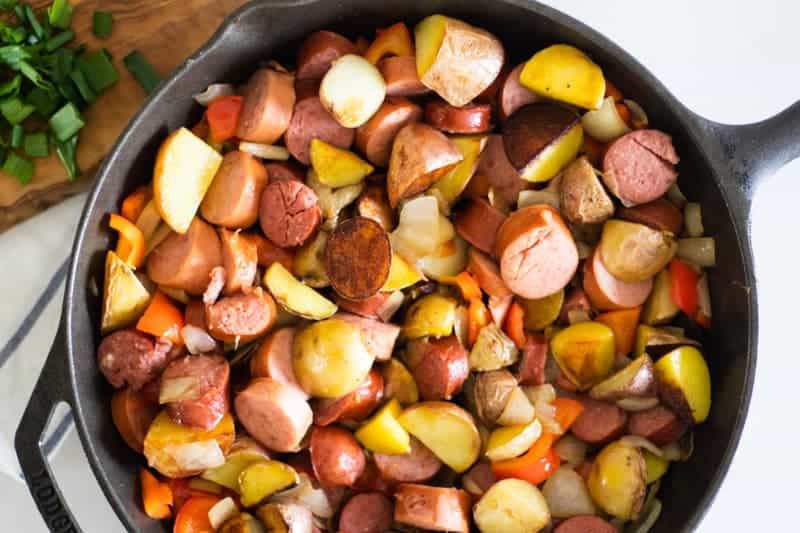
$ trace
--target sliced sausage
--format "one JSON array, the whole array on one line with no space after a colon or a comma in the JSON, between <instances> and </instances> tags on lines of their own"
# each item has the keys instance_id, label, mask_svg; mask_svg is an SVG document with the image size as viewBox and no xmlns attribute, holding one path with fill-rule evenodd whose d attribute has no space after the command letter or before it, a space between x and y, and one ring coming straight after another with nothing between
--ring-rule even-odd
<instances>
[{"instance_id":1,"label":"sliced sausage","mask_svg":"<svg viewBox=\"0 0 800 533\"><path fill-rule=\"evenodd\" d=\"M155 342L151 336L133 329L122 329L107 335L98 346L97 359L100 370L110 384L116 388L121 388L127 385L136 392L149 382L159 376L169 362L168 355L173 344L167 342Z\"/></svg>"},{"instance_id":2,"label":"sliced sausage","mask_svg":"<svg viewBox=\"0 0 800 533\"><path fill-rule=\"evenodd\" d=\"M546 205L533 205L514 212L506 219L497 234L496 251L499 258L501 275L506 285L516 294L522 297L531 299L542 298L552 294L566 286L576 272L579 260L576 245L568 228L556 210Z\"/></svg>"},{"instance_id":3,"label":"sliced sausage","mask_svg":"<svg viewBox=\"0 0 800 533\"><path fill-rule=\"evenodd\" d=\"M489 461L484 459L474 464L462 477L461 483L463 488L473 496L478 497L482 496L497 480L493 470Z\"/></svg>"},{"instance_id":4,"label":"sliced sausage","mask_svg":"<svg viewBox=\"0 0 800 533\"><path fill-rule=\"evenodd\" d=\"M204 329L206 328L205 319L205 308L203 302L198 299L191 299L186 305L184 313L184 321L186 325L192 325L199 328Z\"/></svg>"},{"instance_id":5,"label":"sliced sausage","mask_svg":"<svg viewBox=\"0 0 800 533\"><path fill-rule=\"evenodd\" d=\"M671 410L663 406L657 406L648 410L631 413L628 423L628 432L634 435L642 436L658 446L664 446L680 439L688 428L688 425Z\"/></svg>"},{"instance_id":6,"label":"sliced sausage","mask_svg":"<svg viewBox=\"0 0 800 533\"><path fill-rule=\"evenodd\" d=\"M310 448L311 461L317 480L324 486L352 486L360 476L365 468L366 458L362 449L351 432L341 428L332 426L328 427L314 427L311 433Z\"/></svg>"},{"instance_id":7,"label":"sliced sausage","mask_svg":"<svg viewBox=\"0 0 800 533\"><path fill-rule=\"evenodd\" d=\"M598 517L589 515L572 517L562 522L555 528L554 533L618 533L617 528L610 523Z\"/></svg>"},{"instance_id":8,"label":"sliced sausage","mask_svg":"<svg viewBox=\"0 0 800 533\"><path fill-rule=\"evenodd\" d=\"M563 324L569 324L569 315L571 311L579 311L586 312L588 315L592 310L592 305L584 289L577 287L570 290L565 299L560 312L558 320Z\"/></svg>"},{"instance_id":9,"label":"sliced sausage","mask_svg":"<svg viewBox=\"0 0 800 533\"><path fill-rule=\"evenodd\" d=\"M317 195L312 189L301 182L290 180L270 183L265 189L261 198L259 219L262 230L268 239L273 243L282 248L291 248L300 246L314 236L322 220L322 214Z\"/></svg>"},{"instance_id":10,"label":"sliced sausage","mask_svg":"<svg viewBox=\"0 0 800 533\"><path fill-rule=\"evenodd\" d=\"M220 297L224 289L227 277L225 268L221 266L213 268L209 276L209 282L206 289L203 294L202 299L204 305L206 306L214 304Z\"/></svg>"},{"instance_id":11,"label":"sliced sausage","mask_svg":"<svg viewBox=\"0 0 800 533\"><path fill-rule=\"evenodd\" d=\"M548 348L548 344L547 340L543 335L536 333L528 333L526 336L526 343L522 351L517 377L520 385L525 385L536 386L544 384L545 380L545 368L547 360Z\"/></svg>"},{"instance_id":12,"label":"sliced sausage","mask_svg":"<svg viewBox=\"0 0 800 533\"><path fill-rule=\"evenodd\" d=\"M296 76L298 80L322 78L329 69L333 61L346 54L358 54L357 50L354 44L347 38L337 33L323 30L315 32L309 35L298 50Z\"/></svg>"},{"instance_id":13,"label":"sliced sausage","mask_svg":"<svg viewBox=\"0 0 800 533\"><path fill-rule=\"evenodd\" d=\"M390 232L396 227L396 219L394 211L389 205L388 196L385 187L380 184L375 183L367 186L362 192L356 203L356 211L359 216L371 219L378 223L385 231Z\"/></svg>"},{"instance_id":14,"label":"sliced sausage","mask_svg":"<svg viewBox=\"0 0 800 533\"><path fill-rule=\"evenodd\" d=\"M297 388L269 378L256 378L243 390L236 395L234 406L237 418L251 436L268 449L280 452L291 452L298 451L301 442L312 422L313 414L305 397Z\"/></svg>"},{"instance_id":15,"label":"sliced sausage","mask_svg":"<svg viewBox=\"0 0 800 533\"><path fill-rule=\"evenodd\" d=\"M457 212L454 219L454 226L459 235L479 250L490 254L494 252L497 232L506 219L506 214L494 207L486 199L480 198L469 201L466 206Z\"/></svg>"},{"instance_id":16,"label":"sliced sausage","mask_svg":"<svg viewBox=\"0 0 800 533\"><path fill-rule=\"evenodd\" d=\"M338 224L330 236L326 245L324 263L326 273L334 289L339 295L352 300L359 300L369 298L378 292L388 279L392 256L392 251L388 235L384 229L374 220L363 217L353 217Z\"/></svg>"},{"instance_id":17,"label":"sliced sausage","mask_svg":"<svg viewBox=\"0 0 800 533\"><path fill-rule=\"evenodd\" d=\"M258 259L256 244L246 236L220 227L219 232L224 269L226 277L225 281L224 294L229 295L251 288L256 278Z\"/></svg>"},{"instance_id":18,"label":"sliced sausage","mask_svg":"<svg viewBox=\"0 0 800 533\"><path fill-rule=\"evenodd\" d=\"M576 468L576 472L586 481L589 479L593 465L593 461L590 459L586 459Z\"/></svg>"},{"instance_id":19,"label":"sliced sausage","mask_svg":"<svg viewBox=\"0 0 800 533\"><path fill-rule=\"evenodd\" d=\"M465 191L465 197L482 197L487 195L490 187L503 201L507 205L516 205L520 191L530 188L530 183L522 179L519 173L510 163L506 154L502 138L500 134L491 134L488 139L486 146L481 155L475 175L468 185ZM479 179L482 175L486 179Z\"/></svg>"},{"instance_id":20,"label":"sliced sausage","mask_svg":"<svg viewBox=\"0 0 800 533\"><path fill-rule=\"evenodd\" d=\"M677 172L674 166L679 160L670 136L660 131L647 129L631 132L614 141L605 153L603 160L603 179L607 187L626 207L650 202L662 196L677 179Z\"/></svg>"},{"instance_id":21,"label":"sliced sausage","mask_svg":"<svg viewBox=\"0 0 800 533\"><path fill-rule=\"evenodd\" d=\"M635 307L641 305L645 302L653 287L653 279L648 279L644 281L631 283L620 280L612 275L605 267L599 252L595 251L584 265L583 286L593 306L601 310L611 310Z\"/></svg>"},{"instance_id":22,"label":"sliced sausage","mask_svg":"<svg viewBox=\"0 0 800 533\"><path fill-rule=\"evenodd\" d=\"M418 96L432 91L420 81L416 65L416 60L414 56L390 56L382 59L378 62L377 67L381 74L385 82L387 96L400 96L405 97Z\"/></svg>"},{"instance_id":23,"label":"sliced sausage","mask_svg":"<svg viewBox=\"0 0 800 533\"><path fill-rule=\"evenodd\" d=\"M272 326L277 312L275 302L268 293L257 287L248 293L225 297L214 304L206 307L206 321L209 334L213 337L224 342L246 342L262 335Z\"/></svg>"},{"instance_id":24,"label":"sliced sausage","mask_svg":"<svg viewBox=\"0 0 800 533\"><path fill-rule=\"evenodd\" d=\"M487 255L475 248L471 247L468 254L468 264L467 269L475 278L481 289L491 297L500 298L507 298L514 295L510 289L506 286L501 277L498 265Z\"/></svg>"},{"instance_id":25,"label":"sliced sausage","mask_svg":"<svg viewBox=\"0 0 800 533\"><path fill-rule=\"evenodd\" d=\"M231 229L247 228L253 225L258 219L258 208L261 195L268 182L267 172L264 166L251 155L245 152L234 150L226 154L200 206L200 213L205 219L213 224Z\"/></svg>"},{"instance_id":26,"label":"sliced sausage","mask_svg":"<svg viewBox=\"0 0 800 533\"><path fill-rule=\"evenodd\" d=\"M290 180L303 181L304 177L304 172L297 165L292 162L273 162L265 163L264 168L266 169L268 177L270 181L275 181Z\"/></svg>"},{"instance_id":27,"label":"sliced sausage","mask_svg":"<svg viewBox=\"0 0 800 533\"><path fill-rule=\"evenodd\" d=\"M469 374L468 353L455 335L438 339L416 339L410 342L407 347L407 362L417 384L420 396L425 400L449 400L460 391Z\"/></svg>"},{"instance_id":28,"label":"sliced sausage","mask_svg":"<svg viewBox=\"0 0 800 533\"><path fill-rule=\"evenodd\" d=\"M354 140L355 130L341 126L325 108L317 96L312 96L298 101L295 105L293 116L284 138L286 147L293 157L305 165L310 165L310 144L312 139L319 139L340 148L349 149Z\"/></svg>"},{"instance_id":29,"label":"sliced sausage","mask_svg":"<svg viewBox=\"0 0 800 533\"><path fill-rule=\"evenodd\" d=\"M473 103L460 107L453 106L443 101L435 100L428 103L425 108L425 121L434 127L447 133L462 134L471 134L488 132L492 129L491 116L492 106L488 104L477 104Z\"/></svg>"},{"instance_id":30,"label":"sliced sausage","mask_svg":"<svg viewBox=\"0 0 800 533\"><path fill-rule=\"evenodd\" d=\"M590 444L603 444L621 435L625 428L627 420L626 412L614 404L584 397L579 399L585 408L571 427L572 433L578 438Z\"/></svg>"},{"instance_id":31,"label":"sliced sausage","mask_svg":"<svg viewBox=\"0 0 800 533\"><path fill-rule=\"evenodd\" d=\"M173 232L150 253L147 263L147 275L156 284L183 290L193 295L201 295L206 288L212 268L222 265L220 244L217 234L213 227L196 216L185 234L181 234Z\"/></svg>"},{"instance_id":32,"label":"sliced sausage","mask_svg":"<svg viewBox=\"0 0 800 533\"><path fill-rule=\"evenodd\" d=\"M415 484L402 484L397 487L395 498L394 520L399 523L421 528L426 530L468 533L470 521L471 499L468 493L459 489L448 487L438 487Z\"/></svg>"},{"instance_id":33,"label":"sliced sausage","mask_svg":"<svg viewBox=\"0 0 800 533\"><path fill-rule=\"evenodd\" d=\"M295 328L288 327L279 329L268 336L259 347L257 352L253 355L250 361L250 372L253 377L268 377L280 382L297 387L306 397L307 395L297 382L292 360L292 346L296 332Z\"/></svg>"},{"instance_id":34,"label":"sliced sausage","mask_svg":"<svg viewBox=\"0 0 800 533\"><path fill-rule=\"evenodd\" d=\"M603 186L594 169L586 157L580 157L568 165L563 171L560 186L560 204L562 212L569 221L578 224L598 224L603 222L613 215L615 207L610 197Z\"/></svg>"},{"instance_id":35,"label":"sliced sausage","mask_svg":"<svg viewBox=\"0 0 800 533\"><path fill-rule=\"evenodd\" d=\"M357 129L355 135L355 145L367 158L373 164L380 167L387 167L394 139L398 132L407 124L421 120L422 116L422 109L411 101L401 97L388 97L375 114L364 124Z\"/></svg>"},{"instance_id":36,"label":"sliced sausage","mask_svg":"<svg viewBox=\"0 0 800 533\"><path fill-rule=\"evenodd\" d=\"M314 414L314 423L319 426L326 426L340 421L359 422L365 419L376 409L383 399L384 391L384 381L382 375L377 369L373 368L368 374L363 384L353 391L339 398L322 398L314 400L312 407Z\"/></svg>"},{"instance_id":37,"label":"sliced sausage","mask_svg":"<svg viewBox=\"0 0 800 533\"><path fill-rule=\"evenodd\" d=\"M429 480L435 476L442 466L441 461L423 443L411 436L411 452L404 454L390 454L376 453L372 455L382 478L391 483L421 483Z\"/></svg>"},{"instance_id":38,"label":"sliced sausage","mask_svg":"<svg viewBox=\"0 0 800 533\"><path fill-rule=\"evenodd\" d=\"M294 259L294 253L290 250L285 249L277 246L267 239L259 234L247 234L247 237L253 241L256 247L258 265L266 269L275 262L279 262L291 272Z\"/></svg>"},{"instance_id":39,"label":"sliced sausage","mask_svg":"<svg viewBox=\"0 0 800 533\"><path fill-rule=\"evenodd\" d=\"M400 327L394 324L386 323L352 314L339 312L334 317L349 323L357 327L361 333L366 349L374 356L377 361L387 361L391 359L395 344L400 332Z\"/></svg>"},{"instance_id":40,"label":"sliced sausage","mask_svg":"<svg viewBox=\"0 0 800 533\"><path fill-rule=\"evenodd\" d=\"M646 225L658 230L665 231L669 231L676 235L680 234L683 226L683 216L680 210L672 203L664 198L658 198L650 202L632 207L623 207L617 211L617 215L621 218L629 221Z\"/></svg>"},{"instance_id":41,"label":"sliced sausage","mask_svg":"<svg viewBox=\"0 0 800 533\"><path fill-rule=\"evenodd\" d=\"M506 119L518 109L523 106L538 101L540 98L535 93L520 83L520 74L526 63L522 63L512 69L501 85L497 96L498 110L501 119Z\"/></svg>"},{"instance_id":42,"label":"sliced sausage","mask_svg":"<svg viewBox=\"0 0 800 533\"><path fill-rule=\"evenodd\" d=\"M229 386L230 366L224 357L217 355L189 355L173 361L167 366L162 375L160 389L161 395L175 393L186 395L184 399L168 402L166 409L170 417L178 424L208 430L214 428L229 410Z\"/></svg>"},{"instance_id":43,"label":"sliced sausage","mask_svg":"<svg viewBox=\"0 0 800 533\"><path fill-rule=\"evenodd\" d=\"M150 425L159 413L160 409L157 399L157 393L155 400L142 390L136 392L129 387L115 392L112 398L112 418L116 428L128 446L139 453L143 453L143 443Z\"/></svg>"},{"instance_id":44,"label":"sliced sausage","mask_svg":"<svg viewBox=\"0 0 800 533\"><path fill-rule=\"evenodd\" d=\"M379 492L365 492L353 496L343 505L339 518L339 531L343 533L384 533L390 530L393 522L393 504L387 496Z\"/></svg>"},{"instance_id":45,"label":"sliced sausage","mask_svg":"<svg viewBox=\"0 0 800 533\"><path fill-rule=\"evenodd\" d=\"M344 310L357 315L367 318L380 319L379 313L384 309L391 294L387 292L378 292L378 293L364 300L355 301L347 299L337 295L336 302L340 309Z\"/></svg>"},{"instance_id":46,"label":"sliced sausage","mask_svg":"<svg viewBox=\"0 0 800 533\"><path fill-rule=\"evenodd\" d=\"M244 90L244 98L236 134L238 138L247 141L271 145L282 136L288 127L291 119L296 97L293 76L287 72L283 72L270 68L263 68L258 70L253 74Z\"/></svg>"}]
</instances>

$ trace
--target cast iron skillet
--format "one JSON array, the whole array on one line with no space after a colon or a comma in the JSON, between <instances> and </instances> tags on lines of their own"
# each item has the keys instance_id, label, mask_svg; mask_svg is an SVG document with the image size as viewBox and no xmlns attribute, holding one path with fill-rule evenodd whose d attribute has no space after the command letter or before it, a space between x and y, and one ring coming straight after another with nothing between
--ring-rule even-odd
<instances>
[{"instance_id":1,"label":"cast iron skillet","mask_svg":"<svg viewBox=\"0 0 800 533\"><path fill-rule=\"evenodd\" d=\"M274 57L291 62L300 40L314 29L329 28L351 35L372 35L374 28L402 19L412 24L428 14L439 12L458 17L489 30L502 39L512 62L522 61L539 48L558 42L571 43L588 53L623 92L643 104L654 126L671 134L681 158L679 184L689 197L702 203L706 232L716 238L718 267L710 270L714 325L704 344L713 379L713 406L709 420L696 431L696 450L690 462L674 464L660 489L665 508L654 533L690 531L696 528L723 480L741 435L755 375L757 323L756 297L750 241L750 199L759 180L800 154L800 102L765 122L743 126L725 126L702 119L684 107L638 62L603 36L564 14L535 2L516 0L381 0L296 1L264 0L251 3L231 15L213 39L164 82L128 126L99 172L95 186L87 202L77 234L66 286L63 314L58 334L16 435L16 449L27 482L42 515L53 531L80 531L62 497L40 447L40 437L56 403L68 402L93 471L124 526L131 531L162 532L166 526L148 519L140 510L136 470L143 460L126 447L113 425L110 413L111 390L95 366L100 304L94 285L101 286L104 256L114 237L107 228L106 214L119 208L120 199L135 186L150 179L157 148L168 133L199 118L199 110L190 97L215 81L244 81L261 61Z\"/></svg>"}]
</instances>

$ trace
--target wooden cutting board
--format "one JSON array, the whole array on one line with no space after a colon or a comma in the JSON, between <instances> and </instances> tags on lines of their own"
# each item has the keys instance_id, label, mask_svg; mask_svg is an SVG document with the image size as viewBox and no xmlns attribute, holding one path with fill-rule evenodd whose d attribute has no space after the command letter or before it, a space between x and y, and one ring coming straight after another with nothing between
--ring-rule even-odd
<instances>
[{"instance_id":1,"label":"wooden cutting board","mask_svg":"<svg viewBox=\"0 0 800 533\"><path fill-rule=\"evenodd\" d=\"M74 10L72 28L78 35L73 43L86 43L89 50L108 49L120 74L120 81L104 93L84 113L87 125L81 132L78 154L78 161L83 174L78 180L70 181L55 154L45 159L36 159L36 173L28 185L21 185L16 179L0 173L0 232L73 194L88 189L98 166L145 98L145 93L124 67L122 60L133 49L139 50L146 56L160 74L165 77L210 38L227 15L247 1L245 0L71 0ZM98 10L113 13L114 23L112 35L106 39L97 39L92 32L93 13ZM32 0L32 4L37 8L48 6L52 0Z\"/></svg>"}]
</instances>

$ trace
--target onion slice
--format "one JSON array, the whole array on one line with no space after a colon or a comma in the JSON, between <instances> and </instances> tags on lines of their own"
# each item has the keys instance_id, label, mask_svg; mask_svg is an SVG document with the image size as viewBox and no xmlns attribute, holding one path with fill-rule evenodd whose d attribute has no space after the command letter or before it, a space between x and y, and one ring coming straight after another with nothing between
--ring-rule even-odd
<instances>
[{"instance_id":1,"label":"onion slice","mask_svg":"<svg viewBox=\"0 0 800 533\"><path fill-rule=\"evenodd\" d=\"M159 395L159 404L164 404L178 401L195 400L199 399L202 395L200 379L195 376L185 376L165 379L161 379Z\"/></svg>"},{"instance_id":2,"label":"onion slice","mask_svg":"<svg viewBox=\"0 0 800 533\"><path fill-rule=\"evenodd\" d=\"M702 221L702 212L700 203L690 202L684 206L684 225L686 233L689 237L702 237L704 234L704 227Z\"/></svg>"},{"instance_id":3,"label":"onion slice","mask_svg":"<svg viewBox=\"0 0 800 533\"><path fill-rule=\"evenodd\" d=\"M239 514L239 510L235 503L231 497L227 497L220 500L213 506L209 509L208 514L209 521L215 532L218 531L225 522Z\"/></svg>"},{"instance_id":4,"label":"onion slice","mask_svg":"<svg viewBox=\"0 0 800 533\"><path fill-rule=\"evenodd\" d=\"M596 508L589 493L586 483L582 477L570 467L560 467L553 472L542 488L542 492L552 516L556 518L567 518L582 515L592 515L596 514Z\"/></svg>"},{"instance_id":5,"label":"onion slice","mask_svg":"<svg viewBox=\"0 0 800 533\"><path fill-rule=\"evenodd\" d=\"M647 115L643 108L635 101L630 99L624 99L623 104L627 107L631 114L631 119L634 129L643 129L647 128L649 124L649 120Z\"/></svg>"},{"instance_id":6,"label":"onion slice","mask_svg":"<svg viewBox=\"0 0 800 533\"><path fill-rule=\"evenodd\" d=\"M619 440L633 447L642 448L659 457L664 457L663 450L644 437L637 435L626 435Z\"/></svg>"},{"instance_id":7,"label":"onion slice","mask_svg":"<svg viewBox=\"0 0 800 533\"><path fill-rule=\"evenodd\" d=\"M603 100L600 108L586 112L582 117L581 121L584 131L592 138L602 143L607 143L612 141L631 131L625 122L619 115L613 97L609 96Z\"/></svg>"},{"instance_id":8,"label":"onion slice","mask_svg":"<svg viewBox=\"0 0 800 533\"><path fill-rule=\"evenodd\" d=\"M210 440L172 445L165 446L163 449L164 453L172 457L178 469L182 471L200 472L205 470L223 465L225 462L225 457L217 441L212 439Z\"/></svg>"},{"instance_id":9,"label":"onion slice","mask_svg":"<svg viewBox=\"0 0 800 533\"><path fill-rule=\"evenodd\" d=\"M699 279L697 284L698 300L698 307L705 317L710 319L712 315L711 303L707 275L703 274Z\"/></svg>"},{"instance_id":10,"label":"onion slice","mask_svg":"<svg viewBox=\"0 0 800 533\"><path fill-rule=\"evenodd\" d=\"M272 497L271 501L282 503L296 503L308 507L311 511L315 518L326 520L332 517L334 511L323 488L315 488L307 474L301 472L298 474L299 482L295 487L279 493Z\"/></svg>"},{"instance_id":11,"label":"onion slice","mask_svg":"<svg viewBox=\"0 0 800 533\"><path fill-rule=\"evenodd\" d=\"M677 256L682 259L701 267L714 267L716 264L715 241L712 237L697 237L693 238L678 239Z\"/></svg>"},{"instance_id":12,"label":"onion slice","mask_svg":"<svg viewBox=\"0 0 800 533\"><path fill-rule=\"evenodd\" d=\"M677 208L683 208L687 204L688 200L682 192L677 183L675 183L669 188L665 194L668 200L674 204Z\"/></svg>"},{"instance_id":13,"label":"onion slice","mask_svg":"<svg viewBox=\"0 0 800 533\"><path fill-rule=\"evenodd\" d=\"M581 465L585 460L588 450L588 444L571 434L566 434L557 441L553 447L553 449L560 458L566 463L576 466Z\"/></svg>"},{"instance_id":14,"label":"onion slice","mask_svg":"<svg viewBox=\"0 0 800 533\"><path fill-rule=\"evenodd\" d=\"M403 292L398 290L393 292L376 312L379 318L384 322L388 322L403 304L405 298Z\"/></svg>"},{"instance_id":15,"label":"onion slice","mask_svg":"<svg viewBox=\"0 0 800 533\"><path fill-rule=\"evenodd\" d=\"M194 355L214 351L217 347L216 341L203 329L190 324L183 327L180 332L188 351Z\"/></svg>"},{"instance_id":16,"label":"onion slice","mask_svg":"<svg viewBox=\"0 0 800 533\"><path fill-rule=\"evenodd\" d=\"M239 150L250 154L256 157L267 160L275 160L284 161L288 160L290 155L287 149L281 146L271 145L242 141L239 145Z\"/></svg>"},{"instance_id":17,"label":"onion slice","mask_svg":"<svg viewBox=\"0 0 800 533\"><path fill-rule=\"evenodd\" d=\"M223 96L230 96L235 94L235 89L233 85L229 84L212 84L203 92L193 95L194 100L199 104L207 108L213 100Z\"/></svg>"}]
</instances>

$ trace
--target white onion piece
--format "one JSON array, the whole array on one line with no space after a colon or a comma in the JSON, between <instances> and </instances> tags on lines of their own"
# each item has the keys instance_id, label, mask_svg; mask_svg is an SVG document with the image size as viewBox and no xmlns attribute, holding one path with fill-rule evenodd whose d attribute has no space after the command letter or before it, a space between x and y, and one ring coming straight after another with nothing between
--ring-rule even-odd
<instances>
[{"instance_id":1,"label":"white onion piece","mask_svg":"<svg viewBox=\"0 0 800 533\"><path fill-rule=\"evenodd\" d=\"M712 315L711 303L707 275L703 274L699 279L697 284L698 298L698 307L705 317L710 319Z\"/></svg>"},{"instance_id":2,"label":"white onion piece","mask_svg":"<svg viewBox=\"0 0 800 533\"><path fill-rule=\"evenodd\" d=\"M294 487L273 496L270 501L281 503L296 503L308 507L316 518L325 520L330 518L333 514L333 510L326 494L324 490L320 488L314 488L312 483L307 474L301 472L298 476L299 480L298 484Z\"/></svg>"},{"instance_id":3,"label":"white onion piece","mask_svg":"<svg viewBox=\"0 0 800 533\"><path fill-rule=\"evenodd\" d=\"M628 533L649 533L659 518L662 510L662 503L657 499L653 499L648 508L641 514L640 518L631 524L626 531Z\"/></svg>"},{"instance_id":4,"label":"white onion piece","mask_svg":"<svg viewBox=\"0 0 800 533\"><path fill-rule=\"evenodd\" d=\"M235 503L231 497L227 497L220 500L209 509L208 514L209 522L215 531L219 530L223 524L238 514L239 510Z\"/></svg>"},{"instance_id":5,"label":"white onion piece","mask_svg":"<svg viewBox=\"0 0 800 533\"><path fill-rule=\"evenodd\" d=\"M239 151L246 152L256 157L267 160L273 160L284 161L288 160L290 155L288 151L285 147L275 145L271 145L242 141L239 145Z\"/></svg>"},{"instance_id":6,"label":"white onion piece","mask_svg":"<svg viewBox=\"0 0 800 533\"><path fill-rule=\"evenodd\" d=\"M537 386L525 386L521 388L531 403L534 404L541 402L549 403L556 399L556 392L554 386L548 383Z\"/></svg>"},{"instance_id":7,"label":"white onion piece","mask_svg":"<svg viewBox=\"0 0 800 533\"><path fill-rule=\"evenodd\" d=\"M547 189L543 189L541 190L524 190L519 192L517 205L519 209L533 205L543 204L548 205L556 209L560 209L560 195L557 193Z\"/></svg>"},{"instance_id":8,"label":"white onion piece","mask_svg":"<svg viewBox=\"0 0 800 533\"><path fill-rule=\"evenodd\" d=\"M335 189L327 186L319 182L314 171L309 169L306 179L306 184L316 192L325 223L323 223L322 229L329 231L333 230L337 224L339 215L342 210L357 199L364 187L364 182Z\"/></svg>"},{"instance_id":9,"label":"white onion piece","mask_svg":"<svg viewBox=\"0 0 800 533\"><path fill-rule=\"evenodd\" d=\"M404 296L403 292L398 290L391 293L390 295L382 305L376 312L379 318L384 322L389 322L393 315L397 312L404 302Z\"/></svg>"},{"instance_id":10,"label":"white onion piece","mask_svg":"<svg viewBox=\"0 0 800 533\"><path fill-rule=\"evenodd\" d=\"M632 124L635 129L643 129L647 128L649 124L649 120L647 115L643 108L635 101L630 99L624 99L623 104L627 107L631 114L631 120Z\"/></svg>"},{"instance_id":11,"label":"white onion piece","mask_svg":"<svg viewBox=\"0 0 800 533\"><path fill-rule=\"evenodd\" d=\"M460 304L455 310L454 319L454 333L460 342L462 346L468 347L468 308Z\"/></svg>"},{"instance_id":12,"label":"white onion piece","mask_svg":"<svg viewBox=\"0 0 800 533\"><path fill-rule=\"evenodd\" d=\"M626 435L619 440L633 447L642 448L659 457L663 457L664 455L663 450L644 437L637 435Z\"/></svg>"},{"instance_id":13,"label":"white onion piece","mask_svg":"<svg viewBox=\"0 0 800 533\"><path fill-rule=\"evenodd\" d=\"M502 327L509 310L513 302L513 296L509 296L500 298L494 296L490 296L488 302L488 308L494 322L497 326Z\"/></svg>"},{"instance_id":14,"label":"white onion piece","mask_svg":"<svg viewBox=\"0 0 800 533\"><path fill-rule=\"evenodd\" d=\"M697 237L693 238L678 239L678 243L677 256L682 259L701 267L713 267L716 265L715 240L710 237Z\"/></svg>"},{"instance_id":15,"label":"white onion piece","mask_svg":"<svg viewBox=\"0 0 800 533\"><path fill-rule=\"evenodd\" d=\"M430 255L423 257L417 261L417 266L426 276L440 282L444 278L453 277L465 270L468 260L468 254L469 246L459 235L454 238L440 245L437 251Z\"/></svg>"},{"instance_id":16,"label":"white onion piece","mask_svg":"<svg viewBox=\"0 0 800 533\"><path fill-rule=\"evenodd\" d=\"M213 100L223 96L230 96L235 94L235 89L233 85L229 84L213 84L208 86L206 90L201 93L193 95L194 100L199 104L207 108Z\"/></svg>"},{"instance_id":17,"label":"white onion piece","mask_svg":"<svg viewBox=\"0 0 800 533\"><path fill-rule=\"evenodd\" d=\"M556 435L562 435L564 432L560 425L557 421L555 417L556 412L554 407L550 402L538 401L534 403L535 413L536 417L540 422L545 430Z\"/></svg>"},{"instance_id":18,"label":"white onion piece","mask_svg":"<svg viewBox=\"0 0 800 533\"><path fill-rule=\"evenodd\" d=\"M592 515L596 514L596 509L583 478L570 467L560 467L553 472L542 488L542 493L546 500L552 516L556 518L567 518L580 515Z\"/></svg>"},{"instance_id":19,"label":"white onion piece","mask_svg":"<svg viewBox=\"0 0 800 533\"><path fill-rule=\"evenodd\" d=\"M616 402L617 406L626 411L635 412L643 411L655 407L659 404L659 399L656 397L647 397L643 398L627 398L621 399Z\"/></svg>"},{"instance_id":20,"label":"white onion piece","mask_svg":"<svg viewBox=\"0 0 800 533\"><path fill-rule=\"evenodd\" d=\"M688 432L678 440L667 445L662 448L663 453L663 457L669 461L676 461L680 462L687 461L693 453L694 449L694 438L692 432Z\"/></svg>"},{"instance_id":21,"label":"white onion piece","mask_svg":"<svg viewBox=\"0 0 800 533\"><path fill-rule=\"evenodd\" d=\"M534 420L535 416L535 408L518 385L512 391L508 398L507 403L497 421L499 425L507 426L527 424Z\"/></svg>"},{"instance_id":22,"label":"white onion piece","mask_svg":"<svg viewBox=\"0 0 800 533\"><path fill-rule=\"evenodd\" d=\"M674 205L680 209L686 205L688 201L684 194L682 192L677 183L675 183L667 190L666 195L667 199Z\"/></svg>"},{"instance_id":23,"label":"white onion piece","mask_svg":"<svg viewBox=\"0 0 800 533\"><path fill-rule=\"evenodd\" d=\"M700 203L690 202L684 206L684 225L686 233L689 237L702 237L704 234L704 229L702 221L702 213Z\"/></svg>"},{"instance_id":24,"label":"white onion piece","mask_svg":"<svg viewBox=\"0 0 800 533\"><path fill-rule=\"evenodd\" d=\"M433 253L440 244L440 222L445 219L440 215L436 199L431 196L421 196L405 203L400 210L398 227L391 233L391 243L394 250L406 259L413 263L419 258Z\"/></svg>"},{"instance_id":25,"label":"white onion piece","mask_svg":"<svg viewBox=\"0 0 800 533\"><path fill-rule=\"evenodd\" d=\"M165 446L163 449L164 453L171 456L179 470L184 471L198 472L223 465L225 462L225 457L217 441L212 439L210 440Z\"/></svg>"},{"instance_id":26,"label":"white onion piece","mask_svg":"<svg viewBox=\"0 0 800 533\"><path fill-rule=\"evenodd\" d=\"M619 115L613 97L609 96L603 100L600 108L586 112L581 118L581 122L585 133L594 139L602 143L607 143L612 141L631 131L625 122Z\"/></svg>"},{"instance_id":27,"label":"white onion piece","mask_svg":"<svg viewBox=\"0 0 800 533\"><path fill-rule=\"evenodd\" d=\"M529 423L525 424L523 429L508 441L489 449L485 452L485 456L491 461L501 461L515 458L525 453L538 440L542 433L542 427L539 421L535 419Z\"/></svg>"},{"instance_id":28,"label":"white onion piece","mask_svg":"<svg viewBox=\"0 0 800 533\"><path fill-rule=\"evenodd\" d=\"M180 332L188 351L193 355L197 354L210 352L215 350L217 346L216 341L203 329L190 324L183 327Z\"/></svg>"},{"instance_id":29,"label":"white onion piece","mask_svg":"<svg viewBox=\"0 0 800 533\"><path fill-rule=\"evenodd\" d=\"M557 441L553 448L557 455L566 463L576 466L581 465L585 460L588 450L588 444L571 434L566 434Z\"/></svg>"},{"instance_id":30,"label":"white onion piece","mask_svg":"<svg viewBox=\"0 0 800 533\"><path fill-rule=\"evenodd\" d=\"M319 90L320 101L338 123L347 128L356 128L367 122L383 103L386 91L385 83L382 76L376 67L362 57L354 54L346 54L335 60L323 78Z\"/></svg>"},{"instance_id":31,"label":"white onion piece","mask_svg":"<svg viewBox=\"0 0 800 533\"><path fill-rule=\"evenodd\" d=\"M199 378L195 376L186 376L164 379L161 380L159 394L159 403L164 404L177 401L192 400L200 399L201 393L200 387L201 383Z\"/></svg>"},{"instance_id":32,"label":"white onion piece","mask_svg":"<svg viewBox=\"0 0 800 533\"><path fill-rule=\"evenodd\" d=\"M588 311L581 309L574 309L568 311L568 320L570 325L585 322L591 321L591 317Z\"/></svg>"}]
</instances>

